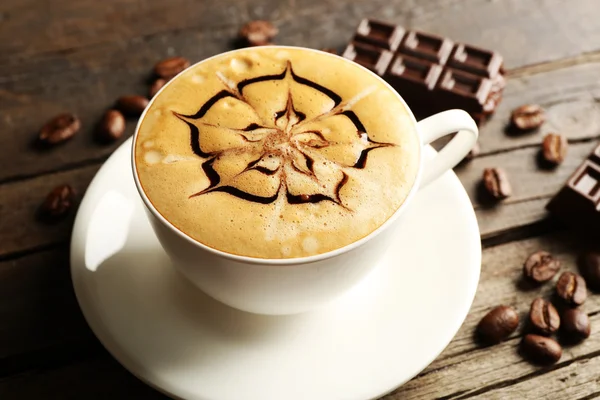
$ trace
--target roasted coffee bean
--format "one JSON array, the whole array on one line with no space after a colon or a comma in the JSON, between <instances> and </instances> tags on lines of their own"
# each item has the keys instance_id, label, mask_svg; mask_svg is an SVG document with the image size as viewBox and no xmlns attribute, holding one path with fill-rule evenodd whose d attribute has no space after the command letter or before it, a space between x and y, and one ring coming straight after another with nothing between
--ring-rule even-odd
<instances>
[{"instance_id":1,"label":"roasted coffee bean","mask_svg":"<svg viewBox=\"0 0 600 400\"><path fill-rule=\"evenodd\" d=\"M537 298L532 302L529 315L530 322L534 328L542 334L549 335L555 332L559 329L561 321L558 313L555 307L549 302L541 298Z\"/></svg>"},{"instance_id":2,"label":"roasted coffee bean","mask_svg":"<svg viewBox=\"0 0 600 400\"><path fill-rule=\"evenodd\" d=\"M582 255L579 261L579 268L581 273L586 280L587 284L593 289L600 290L600 252L591 251Z\"/></svg>"},{"instance_id":3,"label":"roasted coffee bean","mask_svg":"<svg viewBox=\"0 0 600 400\"><path fill-rule=\"evenodd\" d=\"M580 340L589 337L591 332L591 327L588 315L585 312L578 308L566 309L562 315L562 331L570 337L568 338Z\"/></svg>"},{"instance_id":4,"label":"roasted coffee bean","mask_svg":"<svg viewBox=\"0 0 600 400\"><path fill-rule=\"evenodd\" d=\"M258 20L256 21L252 21L246 24L240 29L239 36L247 42L251 46L258 46L270 44L272 39L278 34L278 28L268 21Z\"/></svg>"},{"instance_id":5,"label":"roasted coffee bean","mask_svg":"<svg viewBox=\"0 0 600 400\"><path fill-rule=\"evenodd\" d=\"M146 97L137 95L127 95L119 98L116 103L116 107L125 114L133 116L139 116L143 112L147 105L148 105L149 101Z\"/></svg>"},{"instance_id":6,"label":"roasted coffee bean","mask_svg":"<svg viewBox=\"0 0 600 400\"><path fill-rule=\"evenodd\" d=\"M547 281L553 278L554 276L559 270L561 266L560 261L554 258L550 253L543 251L539 251L530 255L525 262L523 268L524 275L528 278L538 283Z\"/></svg>"},{"instance_id":7,"label":"roasted coffee bean","mask_svg":"<svg viewBox=\"0 0 600 400\"><path fill-rule=\"evenodd\" d=\"M567 151L568 147L568 143L566 138L563 135L551 133L546 135L543 141L542 146L542 153L545 160L550 163L556 165L560 164L564 161Z\"/></svg>"},{"instance_id":8,"label":"roasted coffee bean","mask_svg":"<svg viewBox=\"0 0 600 400\"><path fill-rule=\"evenodd\" d=\"M39 216L44 220L52 221L57 220L67 215L73 206L75 201L75 192L71 186L65 184L58 186L51 191L50 191L41 205L39 211Z\"/></svg>"},{"instance_id":9,"label":"roasted coffee bean","mask_svg":"<svg viewBox=\"0 0 600 400\"><path fill-rule=\"evenodd\" d=\"M99 124L96 130L96 136L99 141L107 143L112 142L118 139L123 135L125 128L125 121L124 117L122 113L116 110L108 110L104 115Z\"/></svg>"},{"instance_id":10,"label":"roasted coffee bean","mask_svg":"<svg viewBox=\"0 0 600 400\"><path fill-rule=\"evenodd\" d=\"M488 343L497 343L508 337L512 333L515 331L519 323L519 318L517 312L511 307L502 305L496 307L486 314L479 323L477 327L477 331L481 338Z\"/></svg>"},{"instance_id":11,"label":"roasted coffee bean","mask_svg":"<svg viewBox=\"0 0 600 400\"><path fill-rule=\"evenodd\" d=\"M526 131L535 129L540 127L544 123L545 119L545 111L538 105L534 105L530 104L528 105L524 105L519 107L512 112L511 121L513 125L520 130Z\"/></svg>"},{"instance_id":12,"label":"roasted coffee bean","mask_svg":"<svg viewBox=\"0 0 600 400\"><path fill-rule=\"evenodd\" d=\"M48 145L55 145L63 142L71 138L80 130L81 124L79 119L74 115L69 113L65 113L56 116L47 122L41 129L38 137L41 144Z\"/></svg>"},{"instance_id":13,"label":"roasted coffee bean","mask_svg":"<svg viewBox=\"0 0 600 400\"><path fill-rule=\"evenodd\" d=\"M537 363L546 364L554 364L562 357L562 347L554 340L544 336L532 334L527 334L524 338L522 344L525 355L533 361Z\"/></svg>"},{"instance_id":14,"label":"roasted coffee bean","mask_svg":"<svg viewBox=\"0 0 600 400\"><path fill-rule=\"evenodd\" d=\"M508 197L512 194L512 190L506 174L501 168L488 168L484 170L483 177L483 182L486 189L490 195L497 199L503 199Z\"/></svg>"},{"instance_id":15,"label":"roasted coffee bean","mask_svg":"<svg viewBox=\"0 0 600 400\"><path fill-rule=\"evenodd\" d=\"M158 92L168 81L168 80L160 78L154 81L151 86L149 92L150 98L154 97Z\"/></svg>"},{"instance_id":16,"label":"roasted coffee bean","mask_svg":"<svg viewBox=\"0 0 600 400\"><path fill-rule=\"evenodd\" d=\"M154 70L155 74L160 77L164 79L169 79L175 76L190 66L190 62L186 59L182 57L173 57L162 60L155 65Z\"/></svg>"},{"instance_id":17,"label":"roasted coffee bean","mask_svg":"<svg viewBox=\"0 0 600 400\"><path fill-rule=\"evenodd\" d=\"M587 297L587 289L585 280L579 275L568 271L562 273L556 284L556 291L559 297L565 300L569 305L576 306L583 304Z\"/></svg>"}]
</instances>

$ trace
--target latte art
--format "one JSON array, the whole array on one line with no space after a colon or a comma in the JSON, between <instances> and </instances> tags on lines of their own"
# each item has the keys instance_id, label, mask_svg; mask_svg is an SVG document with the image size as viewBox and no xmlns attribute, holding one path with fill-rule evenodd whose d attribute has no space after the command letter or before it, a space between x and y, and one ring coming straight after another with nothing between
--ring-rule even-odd
<instances>
[{"instance_id":1,"label":"latte art","mask_svg":"<svg viewBox=\"0 0 600 400\"><path fill-rule=\"evenodd\" d=\"M344 207L340 194L342 188L348 181L348 175L344 172L345 168L365 168L369 152L380 147L394 146L390 143L379 143L370 139L363 124L351 108L355 101L366 96L373 89L369 88L345 102L333 91L295 74L292 65L288 60L285 70L279 74L254 77L235 84L220 77L228 88L214 95L193 115L183 115L175 112L176 116L187 124L190 130L191 148L197 156L206 159L201 166L210 182L209 187L189 197L193 197L214 192L223 192L248 201L264 204L271 204L280 197L285 198L288 204L316 203L323 201L329 201ZM252 101L245 98L244 89L253 84L269 81L284 81L287 86L287 100L284 109L273 112L272 118L263 118L255 109L256 121L241 129L203 123L202 118L220 101L229 97L252 109ZM331 99L332 108L309 119L304 113L294 107L292 85L304 85ZM254 171L280 181L272 195L262 197L235 186L236 178L243 174L250 174ZM229 183L223 179L213 164L221 157L238 157L242 154L251 156L252 160ZM202 133L204 127L217 128L221 135L237 135L243 143L232 143L218 150L207 152L202 149ZM311 125L340 115L346 117L354 126L354 132L333 133L328 129L311 129ZM349 164L330 159L319 150L335 145L344 151L361 150ZM294 189L294 183L299 181L293 174L301 174L314 180L314 192L306 193ZM320 180L315 171L315 161L332 164L331 179ZM321 182L334 183L328 185Z\"/></svg>"},{"instance_id":2,"label":"latte art","mask_svg":"<svg viewBox=\"0 0 600 400\"><path fill-rule=\"evenodd\" d=\"M229 253L264 258L288 258L318 254L342 247L367 235L384 223L403 202L414 182L418 168L420 146L412 118L394 92L374 76L350 62L328 54L303 49L264 47L228 53L197 64L176 78L151 104L141 124L135 144L135 163L141 186L155 208L178 229L203 244Z\"/></svg>"}]
</instances>

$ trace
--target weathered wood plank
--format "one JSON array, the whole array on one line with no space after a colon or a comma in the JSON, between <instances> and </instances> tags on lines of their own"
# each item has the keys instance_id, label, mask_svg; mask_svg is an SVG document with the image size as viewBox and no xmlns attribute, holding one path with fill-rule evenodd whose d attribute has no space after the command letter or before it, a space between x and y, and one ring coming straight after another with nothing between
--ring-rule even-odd
<instances>
[{"instance_id":1,"label":"weathered wood plank","mask_svg":"<svg viewBox=\"0 0 600 400\"><path fill-rule=\"evenodd\" d=\"M68 343L71 349L89 345L93 337L80 311L74 294L70 277L68 247L64 246L51 251L46 251L0 263L0 345L0 369L10 370L11 366L2 364L2 360L13 364L15 356L43 350Z\"/></svg>"},{"instance_id":2,"label":"weathered wood plank","mask_svg":"<svg viewBox=\"0 0 600 400\"><path fill-rule=\"evenodd\" d=\"M44 200L48 192L60 184L69 184L76 190L78 199L82 197L90 181L98 169L98 164L87 167L8 184L0 186L0 233L0 258L11 253L19 252L33 248L38 248L62 242L67 242L70 238L71 229L76 212L76 208L65 218L55 223L43 223L38 220L37 215L39 206Z\"/></svg>"},{"instance_id":3,"label":"weathered wood plank","mask_svg":"<svg viewBox=\"0 0 600 400\"><path fill-rule=\"evenodd\" d=\"M493 387L511 379L527 379L532 374L542 374L544 370L525 362L518 354L518 345L523 332L524 323L531 301L537 297L551 298L554 288L553 282L539 287L533 287L522 280L522 264L530 253L542 249L552 252L561 260L564 270L576 270L576 258L589 244L583 243L568 232L549 235L486 249L483 253L481 277L476 297L464 324L448 347L423 373L385 399L415 399L441 397L453 398L473 394L481 388ZM490 309L499 304L511 305L519 311L522 323L520 327L507 342L495 346L482 348L474 340L473 334L476 324ZM583 307L588 313L594 313L592 320L592 336L582 344L566 349L559 366L579 357L600 351L600 295L591 293Z\"/></svg>"},{"instance_id":4,"label":"weathered wood plank","mask_svg":"<svg viewBox=\"0 0 600 400\"><path fill-rule=\"evenodd\" d=\"M515 66L568 56L578 51L590 50L591 43L600 43L592 24L584 25L594 0L580 0L577 7L564 7L559 0L551 0L526 3L515 0L500 2L473 0L463 2L411 1L338 2L313 0L308 3L274 2L259 6L251 2L235 5L232 0L204 9L206 3L179 0L172 6L157 3L121 1L110 5L99 2L60 2L47 13L65 16L57 19L48 18L46 13L32 13L28 4L14 1L7 3L0 26L0 36L11 40L0 40L24 55L0 57L0 149L16 157L0 157L0 182L63 169L92 159L103 160L117 145L100 147L91 140L93 127L104 110L121 94L147 92L146 80L155 61L168 55L179 54L198 60L229 49L241 22L249 18L262 17L273 18L281 28L280 43L313 47L334 46L341 47L348 39L360 17L371 15L432 31L477 44L496 48L513 59L507 63ZM558 106L553 118L563 124L562 116L579 119L585 126L567 124L566 133L573 132L573 138L597 135L598 115L591 90L598 85L597 69L592 66L552 75L530 81L522 77L508 87L504 108L482 133L483 151L494 151L541 140L535 136L507 141L501 132L510 108L522 98L524 89L535 92L545 105L548 101L543 95L554 92L573 93L574 99L561 98L562 103L577 99L577 106ZM47 152L36 152L31 149L31 143L41 125L50 117L66 110L77 112L83 121L83 131L69 143ZM36 26L46 27L43 35L31 28ZM131 134L134 124L131 120L127 133ZM496 136L501 142L486 143ZM515 47L512 39L517 37L520 45ZM50 51L55 46L64 51ZM44 23L34 23L41 17Z\"/></svg>"},{"instance_id":5,"label":"weathered wood plank","mask_svg":"<svg viewBox=\"0 0 600 400\"><path fill-rule=\"evenodd\" d=\"M492 119L482 127L479 142L481 149L482 155L530 146L539 145L546 134L551 132L564 134L571 142L600 136L600 63L593 62L580 65L570 66L552 71L516 77L509 77L502 101ZM542 105L546 111L547 122L537 131L515 135L505 132L513 109L521 105L530 103Z\"/></svg>"},{"instance_id":6,"label":"weathered wood plank","mask_svg":"<svg viewBox=\"0 0 600 400\"><path fill-rule=\"evenodd\" d=\"M596 356L591 358L583 357L577 359L565 367L549 371L542 375L509 386L486 392L486 393L469 398L485 400L520 399L545 399L550 400L581 399L585 397L588 399L600 397L600 378L598 372L600 369L600 357Z\"/></svg>"},{"instance_id":7,"label":"weathered wood plank","mask_svg":"<svg viewBox=\"0 0 600 400\"><path fill-rule=\"evenodd\" d=\"M0 398L15 400L44 399L76 400L85 399L93 400L122 399L167 400L167 398L143 383L129 373L107 354L103 353L100 357L59 368L31 372L0 379Z\"/></svg>"},{"instance_id":8,"label":"weathered wood plank","mask_svg":"<svg viewBox=\"0 0 600 400\"><path fill-rule=\"evenodd\" d=\"M546 169L539 165L539 158L540 147L530 147L505 153L500 153L474 159L468 165L454 169L468 193L476 209L495 206L502 206L551 195L557 192L573 172L593 150L597 143L593 141L574 144L570 145L568 153L563 163L555 169ZM481 180L484 168L501 167L506 171L513 190L513 195L500 204L490 201L481 187Z\"/></svg>"},{"instance_id":9,"label":"weathered wood plank","mask_svg":"<svg viewBox=\"0 0 600 400\"><path fill-rule=\"evenodd\" d=\"M236 31L241 23L252 18L268 18L280 25L282 32L281 41L288 44L318 46L343 45L348 39L358 20L366 16L389 20L447 36L481 46L490 46L504 53L509 68L567 57L600 49L600 29L594 21L595 0L579 0L576 6L565 7L561 0L540 0L533 2L510 0L499 2L480 0L466 0L418 1L414 0L332 1L311 0L299 2L292 0L282 2L274 0L259 3L247 0L202 1L178 0L167 3L151 1L71 2L66 0L54 1L51 8L32 1L4 1L0 11L3 16L0 37L9 35L13 39L0 41L0 54L29 56L33 54L69 50L104 42L119 42L177 31L217 30L221 29ZM34 7L39 12L30 12Z\"/></svg>"}]
</instances>

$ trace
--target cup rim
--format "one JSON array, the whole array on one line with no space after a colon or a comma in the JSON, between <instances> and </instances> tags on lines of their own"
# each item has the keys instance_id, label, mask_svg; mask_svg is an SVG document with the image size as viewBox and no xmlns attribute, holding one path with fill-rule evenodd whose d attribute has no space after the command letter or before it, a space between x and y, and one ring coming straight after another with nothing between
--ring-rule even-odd
<instances>
[{"instance_id":1,"label":"cup rim","mask_svg":"<svg viewBox=\"0 0 600 400\"><path fill-rule=\"evenodd\" d=\"M327 252L309 256L289 258L263 258L246 256L229 253L209 246L193 238L175 226L158 211L147 196L139 180L135 158L136 144L141 125L148 111L153 103L168 86L183 73L199 64L221 56L249 50L247 48L236 49L217 54L194 63L167 82L151 99L139 118L133 135L131 151L131 164L135 186L147 209L165 226L179 237L191 244L211 253L231 260L248 264L257 264L277 266L283 266L313 263L338 256L362 246L385 230L397 220L399 216L414 196L420 185L423 167L423 145L418 127L418 123L412 111L400 94L388 83L381 77L359 64L332 53L300 46L267 45L260 48L272 48L301 50L319 53L327 56L341 58L376 78L395 94L408 113L415 129L419 144L418 151L419 160L417 174L412 186L403 202L385 222L367 235L358 240L336 249Z\"/></svg>"}]
</instances>

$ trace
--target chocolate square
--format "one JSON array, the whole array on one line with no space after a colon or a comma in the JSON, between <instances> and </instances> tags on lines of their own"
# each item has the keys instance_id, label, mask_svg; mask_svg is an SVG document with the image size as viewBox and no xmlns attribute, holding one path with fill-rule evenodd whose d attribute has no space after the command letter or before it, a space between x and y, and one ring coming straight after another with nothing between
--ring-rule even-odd
<instances>
[{"instance_id":1,"label":"chocolate square","mask_svg":"<svg viewBox=\"0 0 600 400\"><path fill-rule=\"evenodd\" d=\"M571 189L578 193L585 198L590 200L595 204L600 202L600 166L597 165L588 160L581 165L571 179L569 180L568 185Z\"/></svg>"},{"instance_id":2,"label":"chocolate square","mask_svg":"<svg viewBox=\"0 0 600 400\"><path fill-rule=\"evenodd\" d=\"M381 76L386 71L393 56L392 52L375 47L363 44L357 42L353 42L347 46L343 54L343 57L347 58L371 70Z\"/></svg>"},{"instance_id":3,"label":"chocolate square","mask_svg":"<svg viewBox=\"0 0 600 400\"><path fill-rule=\"evenodd\" d=\"M438 36L416 31L409 31L405 36L400 46L399 51L401 53L407 54L426 59L442 65L445 64L449 57L453 48L454 44L450 39L444 38Z\"/></svg>"},{"instance_id":4,"label":"chocolate square","mask_svg":"<svg viewBox=\"0 0 600 400\"><path fill-rule=\"evenodd\" d=\"M498 53L462 43L455 43L447 38L414 30L406 30L401 26L373 20L365 19L360 22L354 37L342 55L355 61L381 76L401 94L417 117L425 117L441 111L453 108L463 108L481 125L496 109L501 100L506 82L504 77L503 60Z\"/></svg>"},{"instance_id":5,"label":"chocolate square","mask_svg":"<svg viewBox=\"0 0 600 400\"><path fill-rule=\"evenodd\" d=\"M492 78L498 75L501 69L503 62L502 57L497 53L472 46L464 44L456 44L448 61L448 66L475 74L487 78Z\"/></svg>"},{"instance_id":6,"label":"chocolate square","mask_svg":"<svg viewBox=\"0 0 600 400\"><path fill-rule=\"evenodd\" d=\"M354 41L371 45L392 51L396 51L404 35L405 31L402 27L368 19L363 19L358 26Z\"/></svg>"},{"instance_id":7,"label":"chocolate square","mask_svg":"<svg viewBox=\"0 0 600 400\"><path fill-rule=\"evenodd\" d=\"M483 108L491 92L492 87L492 83L489 79L448 68L446 68L435 89L436 92L444 99L444 103L448 105L448 108L459 108L464 109L468 112L475 112Z\"/></svg>"}]
</instances>

